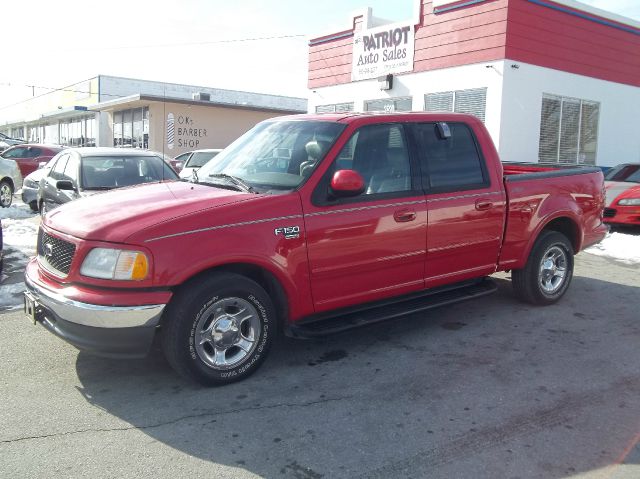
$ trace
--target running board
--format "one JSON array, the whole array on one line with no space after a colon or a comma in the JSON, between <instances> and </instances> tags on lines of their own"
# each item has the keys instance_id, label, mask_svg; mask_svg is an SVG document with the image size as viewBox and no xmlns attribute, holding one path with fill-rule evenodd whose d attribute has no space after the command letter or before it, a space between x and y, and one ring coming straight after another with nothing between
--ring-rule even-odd
<instances>
[{"instance_id":1,"label":"running board","mask_svg":"<svg viewBox=\"0 0 640 479\"><path fill-rule=\"evenodd\" d=\"M437 292L431 291L425 291L418 296L414 295L402 300L392 300L370 305L364 309L332 313L331 316L313 317L288 325L285 332L288 336L305 339L309 339L337 333L363 326L380 322L443 306L481 297L497 291L497 285L489 279L482 280Z\"/></svg>"}]
</instances>

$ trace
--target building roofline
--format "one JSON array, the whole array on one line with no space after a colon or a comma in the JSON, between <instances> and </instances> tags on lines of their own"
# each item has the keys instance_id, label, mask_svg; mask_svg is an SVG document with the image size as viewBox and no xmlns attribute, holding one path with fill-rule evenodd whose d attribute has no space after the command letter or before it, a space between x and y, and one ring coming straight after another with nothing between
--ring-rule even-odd
<instances>
[{"instance_id":1,"label":"building roofline","mask_svg":"<svg viewBox=\"0 0 640 479\"><path fill-rule=\"evenodd\" d=\"M182 98L143 94L136 94L103 102L90 106L89 109L95 111L101 111L138 101L160 102L175 103L202 106L236 109L252 111L285 113L299 113L308 111L306 110L299 110L287 108L274 108L254 106L247 104L231 103L215 101L210 101L194 100Z\"/></svg>"},{"instance_id":2,"label":"building roofline","mask_svg":"<svg viewBox=\"0 0 640 479\"><path fill-rule=\"evenodd\" d=\"M305 100L307 98L286 96L273 94L241 90L234 90L214 87L210 86L194 85L184 83L162 82L164 81L142 79L138 78L125 77L109 75L98 75L98 77L130 81L136 81L160 84L183 87L207 90L215 90L221 92L255 95L277 99L288 99Z\"/></svg>"}]
</instances>

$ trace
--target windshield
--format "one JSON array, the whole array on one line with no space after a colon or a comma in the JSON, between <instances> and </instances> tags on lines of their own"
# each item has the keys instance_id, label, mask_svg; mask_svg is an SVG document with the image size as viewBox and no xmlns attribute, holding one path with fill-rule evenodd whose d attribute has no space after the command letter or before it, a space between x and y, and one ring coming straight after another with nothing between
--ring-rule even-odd
<instances>
[{"instance_id":1,"label":"windshield","mask_svg":"<svg viewBox=\"0 0 640 479\"><path fill-rule=\"evenodd\" d=\"M96 189L106 189L152 182L178 179L174 171L160 158L156 156L99 156L83 157L81 165L82 188L87 190Z\"/></svg>"},{"instance_id":2,"label":"windshield","mask_svg":"<svg viewBox=\"0 0 640 479\"><path fill-rule=\"evenodd\" d=\"M615 167L608 172L605 177L606 180L612 181L629 182L640 183L640 163L635 165L620 165Z\"/></svg>"},{"instance_id":3,"label":"windshield","mask_svg":"<svg viewBox=\"0 0 640 479\"><path fill-rule=\"evenodd\" d=\"M307 178L324 157L346 125L323 121L276 121L260 123L217 155L216 160L209 162L198 171L198 183L216 183L225 181L219 175L229 175L239 178L249 185L260 190L290 190L295 188Z\"/></svg>"},{"instance_id":4,"label":"windshield","mask_svg":"<svg viewBox=\"0 0 640 479\"><path fill-rule=\"evenodd\" d=\"M194 152L190 159L188 161L185 166L187 168L199 168L203 166L210 160L218 154L218 152Z\"/></svg>"}]
</instances>

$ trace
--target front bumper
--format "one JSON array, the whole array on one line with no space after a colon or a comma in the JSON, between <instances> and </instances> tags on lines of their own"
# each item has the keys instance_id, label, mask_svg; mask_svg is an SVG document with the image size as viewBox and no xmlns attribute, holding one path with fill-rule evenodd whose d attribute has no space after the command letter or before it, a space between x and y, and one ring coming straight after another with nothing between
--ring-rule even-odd
<instances>
[{"instance_id":1,"label":"front bumper","mask_svg":"<svg viewBox=\"0 0 640 479\"><path fill-rule=\"evenodd\" d=\"M26 187L23 186L21 193L21 198L23 202L24 203L28 205L33 201L37 201L37 189L30 188Z\"/></svg>"},{"instance_id":2,"label":"front bumper","mask_svg":"<svg viewBox=\"0 0 640 479\"><path fill-rule=\"evenodd\" d=\"M617 205L614 207L605 208L605 216L603 221L609 224L618 225L631 225L640 226L640 206L623 206Z\"/></svg>"},{"instance_id":3,"label":"front bumper","mask_svg":"<svg viewBox=\"0 0 640 479\"><path fill-rule=\"evenodd\" d=\"M35 301L35 320L52 333L76 347L100 356L128 358L145 357L148 353L166 303L131 306L122 306L100 305L78 301L64 294L64 287L57 290L47 287L38 280L37 264L32 260L25 273L25 281L29 298Z\"/></svg>"}]
</instances>

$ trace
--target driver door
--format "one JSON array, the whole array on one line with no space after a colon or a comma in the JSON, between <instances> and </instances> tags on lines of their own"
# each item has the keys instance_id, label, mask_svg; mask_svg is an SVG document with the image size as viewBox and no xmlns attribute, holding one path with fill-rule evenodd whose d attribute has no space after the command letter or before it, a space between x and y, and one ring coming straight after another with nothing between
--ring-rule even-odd
<instances>
[{"instance_id":1,"label":"driver door","mask_svg":"<svg viewBox=\"0 0 640 479\"><path fill-rule=\"evenodd\" d=\"M424 195L413 173L416 169L409 154L404 128L401 124L377 124L360 127L345 145L313 192L312 205L305 206L305 224L313 299L316 312L326 311L403 294L422 289L424 285L424 268L426 253L426 232L427 216ZM350 198L332 199L327 189L335 170L350 169L357 171L364 178L365 190L361 195Z\"/></svg>"}]
</instances>

